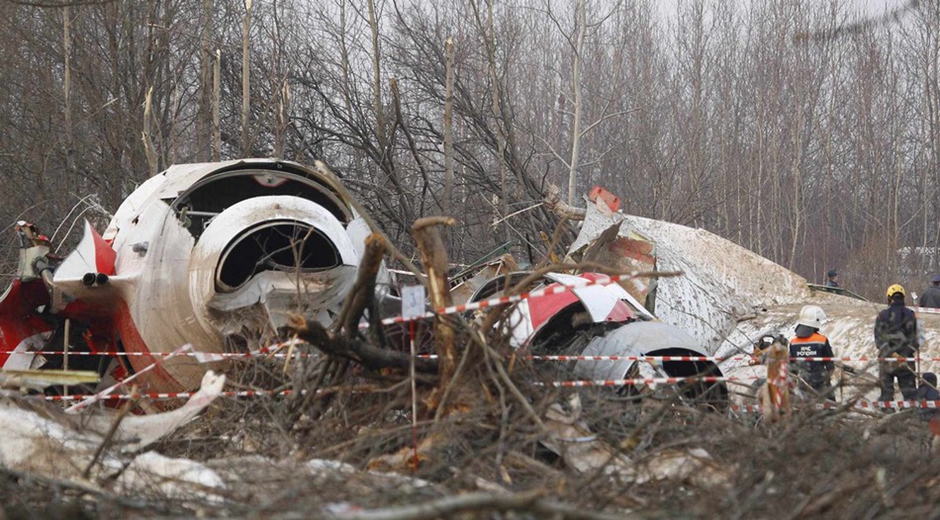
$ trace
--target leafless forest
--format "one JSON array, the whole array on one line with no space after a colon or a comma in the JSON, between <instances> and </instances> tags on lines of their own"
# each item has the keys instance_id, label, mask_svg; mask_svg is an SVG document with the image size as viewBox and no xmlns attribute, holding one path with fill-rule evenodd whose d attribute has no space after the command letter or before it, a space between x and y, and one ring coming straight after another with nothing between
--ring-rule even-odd
<instances>
[{"instance_id":1,"label":"leafless forest","mask_svg":"<svg viewBox=\"0 0 940 520\"><path fill-rule=\"evenodd\" d=\"M575 198L597 183L624 197L628 212L710 229L820 283L829 267L841 268L845 284L874 297L897 273L900 247L936 247L940 238L940 95L940 17L934 2L920 2L879 22L846 27L856 19L846 1L684 2L674 18L662 18L653 0L556 2L526 1L397 1L89 0L8 0L0 2L3 52L0 56L0 164L5 183L2 219L10 223L23 214L52 231L79 200L93 193L103 209L112 210L143 178L173 163L255 156L279 156L301 162L323 159L368 203L395 241L422 214L455 213L460 223L451 236L455 260L469 260L509 239L524 257L545 251L538 231L554 229L555 218L539 204L551 182ZM909 256L914 287L937 265Z\"/></svg>"},{"instance_id":2,"label":"leafless forest","mask_svg":"<svg viewBox=\"0 0 940 520\"><path fill-rule=\"evenodd\" d=\"M69 240L71 223L79 214L101 223L139 183L172 164L270 155L307 164L322 160L353 190L398 249L417 259L411 224L424 216L453 215L458 222L430 249L464 264L509 241L518 260L539 263L577 234L543 202L557 185L562 201L576 201L596 183L623 197L626 212L708 229L820 283L829 268L840 269L845 286L879 301L888 282L920 287L940 257L898 251L938 251L940 233L940 2L911 0L878 18L860 18L849 0L689 0L665 17L654 0L0 0L0 170L4 183L0 215L12 247L12 223L22 218L36 222L57 244ZM292 389L292 398L224 399L156 446L160 453L204 463L228 482L187 502L154 485L152 493L122 494L113 490L97 451L81 478L65 481L0 467L0 518L269 517L438 518L463 513L465 518L934 517L940 515L937 459L929 456L933 437L913 409L891 414L798 408L791 420L775 424L694 405L681 385L648 396L594 389L576 392L538 385L556 369L529 363L510 348L502 305L479 323L457 317L434 321L462 351L461 364L423 378L327 358L251 358L228 371L230 389ZM352 345L364 305L330 330ZM414 480L362 470L408 470L420 447L423 458ZM577 441L578 456L566 459L548 445L556 438ZM578 467L596 443L608 447L599 466ZM4 273L17 249L8 246L0 256ZM42 408L20 399L22 409Z\"/></svg>"}]
</instances>

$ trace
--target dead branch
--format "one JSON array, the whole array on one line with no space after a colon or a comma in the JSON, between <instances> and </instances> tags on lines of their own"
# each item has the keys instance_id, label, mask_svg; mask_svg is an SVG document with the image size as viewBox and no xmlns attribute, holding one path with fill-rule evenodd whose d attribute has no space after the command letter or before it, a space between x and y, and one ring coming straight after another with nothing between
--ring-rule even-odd
<instances>
[{"instance_id":1,"label":"dead branch","mask_svg":"<svg viewBox=\"0 0 940 520\"><path fill-rule=\"evenodd\" d=\"M447 260L445 246L436 226L445 225L449 226L455 223L454 218L437 216L418 219L412 226L412 234L417 244L428 279L429 298L433 308L440 308L452 305L447 274ZM439 318L434 321L434 331L435 347L439 361L438 365L441 385L447 385L454 375L457 363L454 331L446 321Z\"/></svg>"},{"instance_id":2,"label":"dead branch","mask_svg":"<svg viewBox=\"0 0 940 520\"><path fill-rule=\"evenodd\" d=\"M413 158L416 164L424 182L424 191L428 192L428 187L430 182L428 173L411 132L406 123L402 114L400 100L400 95L397 80L392 77L389 81L393 99L393 103L397 125L400 126L404 134ZM429 192L435 203L440 207L442 203L438 199L433 190Z\"/></svg>"},{"instance_id":3,"label":"dead branch","mask_svg":"<svg viewBox=\"0 0 940 520\"><path fill-rule=\"evenodd\" d=\"M133 407L136 406L137 399L130 399L124 406L114 419L109 429L101 443L96 450L91 460L83 471L81 478L88 479L91 471L97 463L105 449L109 446L121 423ZM132 395L136 394L138 388L135 386L131 392Z\"/></svg>"},{"instance_id":4,"label":"dead branch","mask_svg":"<svg viewBox=\"0 0 940 520\"><path fill-rule=\"evenodd\" d=\"M570 519L599 520L637 518L633 515L597 513L540 498L545 494L545 490L538 489L516 494L475 493L458 496L445 497L426 504L408 506L392 509L382 509L363 512L343 517L352 520L430 520L438 518L448 518L461 513L480 513L490 511L507 511L518 510L536 513L541 516L559 516Z\"/></svg>"},{"instance_id":5,"label":"dead branch","mask_svg":"<svg viewBox=\"0 0 940 520\"><path fill-rule=\"evenodd\" d=\"M93 485L78 481L60 479L44 476L40 474L19 471L0 466L0 474L10 478L41 483L52 488L71 490L91 495L99 498L106 502L110 502L131 509L153 512L171 513L172 509L164 503L146 501L142 499L128 498L108 492Z\"/></svg>"},{"instance_id":6,"label":"dead branch","mask_svg":"<svg viewBox=\"0 0 940 520\"><path fill-rule=\"evenodd\" d=\"M377 274L381 266L381 262L387 250L387 240L381 235L373 233L366 240L364 253L359 268L356 281L338 317L334 323L333 332L342 332L346 338L350 339L354 337L358 331L358 324L365 310L373 307Z\"/></svg>"},{"instance_id":7,"label":"dead branch","mask_svg":"<svg viewBox=\"0 0 940 520\"><path fill-rule=\"evenodd\" d=\"M327 354L354 361L368 368L373 369L391 368L403 370L408 370L410 363L410 355L374 346L366 342L355 339L333 337L326 328L317 322L294 314L288 317L287 328L295 332L299 338L307 342ZM436 373L438 369L437 360L423 359L415 359L415 370L424 373Z\"/></svg>"},{"instance_id":8,"label":"dead branch","mask_svg":"<svg viewBox=\"0 0 940 520\"><path fill-rule=\"evenodd\" d=\"M561 189L552 183L548 188L548 193L545 197L545 206L558 216L564 219L575 220L584 220L586 213L586 209L576 208L565 202L561 198Z\"/></svg>"}]
</instances>

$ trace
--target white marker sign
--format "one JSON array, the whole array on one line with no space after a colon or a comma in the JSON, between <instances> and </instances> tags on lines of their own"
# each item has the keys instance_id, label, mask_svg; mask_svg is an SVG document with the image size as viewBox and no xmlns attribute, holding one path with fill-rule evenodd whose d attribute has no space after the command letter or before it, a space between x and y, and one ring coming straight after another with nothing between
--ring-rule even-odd
<instances>
[{"instance_id":1,"label":"white marker sign","mask_svg":"<svg viewBox=\"0 0 940 520\"><path fill-rule=\"evenodd\" d=\"M402 301L402 317L407 319L419 317L423 316L426 312L425 293L425 287L422 285L416 285L412 286L404 286L401 291Z\"/></svg>"}]
</instances>

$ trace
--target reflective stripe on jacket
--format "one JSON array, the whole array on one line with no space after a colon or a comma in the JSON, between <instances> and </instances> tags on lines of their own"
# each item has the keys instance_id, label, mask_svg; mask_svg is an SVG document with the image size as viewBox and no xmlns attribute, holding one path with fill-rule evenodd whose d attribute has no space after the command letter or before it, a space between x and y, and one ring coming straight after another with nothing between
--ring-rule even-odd
<instances>
[{"instance_id":1,"label":"reflective stripe on jacket","mask_svg":"<svg viewBox=\"0 0 940 520\"><path fill-rule=\"evenodd\" d=\"M833 352L826 336L815 332L807 337L795 337L790 342L790 356L794 358L821 357L833 357ZM830 361L797 361L797 366L800 370L801 376L808 382L813 384L828 380L831 372L834 368L834 363Z\"/></svg>"}]
</instances>

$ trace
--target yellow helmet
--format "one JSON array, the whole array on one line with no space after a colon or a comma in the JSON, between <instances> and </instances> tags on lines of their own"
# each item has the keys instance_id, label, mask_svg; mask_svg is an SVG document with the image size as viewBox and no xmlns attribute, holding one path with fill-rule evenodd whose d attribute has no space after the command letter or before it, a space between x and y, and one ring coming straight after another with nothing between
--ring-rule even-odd
<instances>
[{"instance_id":1,"label":"yellow helmet","mask_svg":"<svg viewBox=\"0 0 940 520\"><path fill-rule=\"evenodd\" d=\"M906 297L906 293L904 287L898 284L894 284L889 287L886 292L887 298L891 299L894 294L900 293L904 297Z\"/></svg>"}]
</instances>

